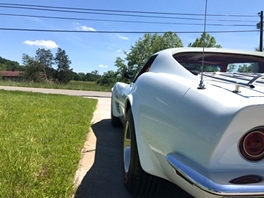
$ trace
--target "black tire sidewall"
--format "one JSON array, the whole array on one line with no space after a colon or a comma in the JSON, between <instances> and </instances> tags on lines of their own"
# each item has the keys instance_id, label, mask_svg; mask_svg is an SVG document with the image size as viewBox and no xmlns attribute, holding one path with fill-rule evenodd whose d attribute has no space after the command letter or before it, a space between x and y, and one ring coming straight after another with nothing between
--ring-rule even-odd
<instances>
[{"instance_id":1,"label":"black tire sidewall","mask_svg":"<svg viewBox=\"0 0 264 198\"><path fill-rule=\"evenodd\" d=\"M117 127L121 126L121 123L118 117L115 117L113 114L113 99L111 96L111 122L112 126Z\"/></svg>"}]
</instances>

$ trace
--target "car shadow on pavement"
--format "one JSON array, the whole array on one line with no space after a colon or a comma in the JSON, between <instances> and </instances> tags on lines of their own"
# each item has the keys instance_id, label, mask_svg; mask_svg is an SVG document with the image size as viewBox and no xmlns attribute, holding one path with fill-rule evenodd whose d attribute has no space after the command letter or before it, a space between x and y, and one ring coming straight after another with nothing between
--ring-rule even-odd
<instances>
[{"instance_id":1,"label":"car shadow on pavement","mask_svg":"<svg viewBox=\"0 0 264 198\"><path fill-rule=\"evenodd\" d=\"M128 198L132 197L127 191L123 184L122 179L122 128L116 128L112 127L109 119L105 119L92 125L92 128L97 139L96 146L96 150L94 164L86 174L76 192L75 198ZM151 197L155 198L161 197L166 198L174 197L185 198L191 198L191 196L186 193L182 190L176 186L168 182L161 189L160 195L153 196Z\"/></svg>"}]
</instances>

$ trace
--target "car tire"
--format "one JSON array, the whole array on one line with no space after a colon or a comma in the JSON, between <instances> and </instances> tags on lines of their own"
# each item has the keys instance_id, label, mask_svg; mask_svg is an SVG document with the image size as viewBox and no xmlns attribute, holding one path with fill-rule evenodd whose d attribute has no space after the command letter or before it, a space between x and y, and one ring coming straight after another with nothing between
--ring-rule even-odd
<instances>
[{"instance_id":1,"label":"car tire","mask_svg":"<svg viewBox=\"0 0 264 198\"><path fill-rule=\"evenodd\" d=\"M111 125L115 127L119 127L122 126L121 122L119 118L114 116L113 113L113 103L111 98Z\"/></svg>"},{"instance_id":2,"label":"car tire","mask_svg":"<svg viewBox=\"0 0 264 198\"><path fill-rule=\"evenodd\" d=\"M135 134L134 123L132 113L130 109L127 114L124 127L123 148L123 169L124 183L126 187L131 194L135 196L150 196L154 194L158 191L161 184L162 179L147 173L142 169L139 158L137 144Z\"/></svg>"}]
</instances>

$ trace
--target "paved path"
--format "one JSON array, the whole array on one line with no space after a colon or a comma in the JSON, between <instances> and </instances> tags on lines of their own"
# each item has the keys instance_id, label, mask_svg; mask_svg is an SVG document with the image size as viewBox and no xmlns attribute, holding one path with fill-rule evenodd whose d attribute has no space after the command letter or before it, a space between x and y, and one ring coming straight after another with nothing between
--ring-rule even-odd
<instances>
[{"instance_id":1,"label":"paved path","mask_svg":"<svg viewBox=\"0 0 264 198\"><path fill-rule=\"evenodd\" d=\"M76 173L75 184L77 188L74 198L128 198L132 197L126 190L123 184L122 177L122 128L115 128L110 125L110 98L111 94L108 92L98 92L80 91L68 90L48 89L30 88L14 87L0 86L0 89L11 90L29 91L36 92L58 94L72 95L84 97L92 97L98 99L97 109L94 113L91 130L88 135L87 139L82 150L82 159L81 157L79 168ZM153 198L171 198L175 197L180 198L190 198L190 196L173 184L167 183L161 190L161 195L153 196Z\"/></svg>"},{"instance_id":2,"label":"paved path","mask_svg":"<svg viewBox=\"0 0 264 198\"><path fill-rule=\"evenodd\" d=\"M70 90L54 89L38 88L20 87L4 86L0 86L0 89L9 90L27 91L34 92L44 93L53 94L60 94L76 96L88 97L103 98L109 98L111 97L111 93L109 92L104 92L86 91Z\"/></svg>"}]
</instances>

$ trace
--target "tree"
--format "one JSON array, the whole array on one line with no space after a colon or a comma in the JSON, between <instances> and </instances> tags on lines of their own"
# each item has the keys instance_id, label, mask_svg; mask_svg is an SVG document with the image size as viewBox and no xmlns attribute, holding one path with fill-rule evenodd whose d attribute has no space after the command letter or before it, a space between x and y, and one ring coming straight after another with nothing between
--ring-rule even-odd
<instances>
[{"instance_id":1,"label":"tree","mask_svg":"<svg viewBox=\"0 0 264 198\"><path fill-rule=\"evenodd\" d=\"M9 60L4 58L0 57L0 70L13 71L20 71L21 67L18 62Z\"/></svg>"},{"instance_id":2,"label":"tree","mask_svg":"<svg viewBox=\"0 0 264 198\"><path fill-rule=\"evenodd\" d=\"M42 74L45 81L49 83L52 78L52 65L54 64L53 59L53 55L49 49L47 50L43 48L39 48L36 52L35 59L38 63L39 62L42 73L39 74Z\"/></svg>"},{"instance_id":3,"label":"tree","mask_svg":"<svg viewBox=\"0 0 264 198\"><path fill-rule=\"evenodd\" d=\"M152 54L153 54L164 49L176 47L182 47L183 45L181 40L177 35L176 33L168 32L167 32L162 35L154 34L147 33L135 43L135 45L131 47L129 52L125 52L125 57L123 60L121 57L117 57L115 62L115 66L118 68L116 77L118 78L118 77L122 76L124 72L130 72L134 74L135 74L140 71L140 70L144 64Z\"/></svg>"},{"instance_id":4,"label":"tree","mask_svg":"<svg viewBox=\"0 0 264 198\"><path fill-rule=\"evenodd\" d=\"M125 60L121 59L123 58L117 57L115 62L115 66L119 69L117 69L117 73L121 75L118 76L122 77L122 73L123 75L124 73L129 71L129 68L128 70L126 63L125 65ZM115 80L120 81L122 81L122 79L117 77L116 75L117 79ZM124 82L127 82L126 79L123 79Z\"/></svg>"},{"instance_id":5,"label":"tree","mask_svg":"<svg viewBox=\"0 0 264 198\"><path fill-rule=\"evenodd\" d=\"M256 50L254 51L264 52L263 51L264 51L264 47L262 50L262 51L261 51L259 47L258 47L254 49Z\"/></svg>"},{"instance_id":6,"label":"tree","mask_svg":"<svg viewBox=\"0 0 264 198\"><path fill-rule=\"evenodd\" d=\"M78 74L80 81L85 81L85 78L86 74L81 72L78 73Z\"/></svg>"},{"instance_id":7,"label":"tree","mask_svg":"<svg viewBox=\"0 0 264 198\"><path fill-rule=\"evenodd\" d=\"M91 71L91 75L92 74L96 76L99 76L99 71L97 70L93 70L95 71Z\"/></svg>"},{"instance_id":8,"label":"tree","mask_svg":"<svg viewBox=\"0 0 264 198\"><path fill-rule=\"evenodd\" d=\"M71 60L70 62L68 55L66 55L66 52L60 48L58 48L55 58L55 62L57 66L57 80L61 83L67 83L72 79L73 75L72 69L70 69Z\"/></svg>"},{"instance_id":9,"label":"tree","mask_svg":"<svg viewBox=\"0 0 264 198\"><path fill-rule=\"evenodd\" d=\"M227 68L227 72L233 72L235 70L236 66L235 64L229 64Z\"/></svg>"},{"instance_id":10,"label":"tree","mask_svg":"<svg viewBox=\"0 0 264 198\"><path fill-rule=\"evenodd\" d=\"M97 81L100 77L98 70L94 70L94 71L89 72L91 73L86 73L85 77L85 81Z\"/></svg>"},{"instance_id":11,"label":"tree","mask_svg":"<svg viewBox=\"0 0 264 198\"><path fill-rule=\"evenodd\" d=\"M25 71L23 75L24 79L29 81L38 82L42 82L43 80L42 75L40 75L42 71L42 69L40 63L33 58L26 54L23 54L22 57L22 61L25 68Z\"/></svg>"},{"instance_id":12,"label":"tree","mask_svg":"<svg viewBox=\"0 0 264 198\"><path fill-rule=\"evenodd\" d=\"M112 86L115 84L117 78L118 72L110 70L110 71L105 72L101 77L101 78L97 80L97 84L103 85Z\"/></svg>"},{"instance_id":13,"label":"tree","mask_svg":"<svg viewBox=\"0 0 264 198\"><path fill-rule=\"evenodd\" d=\"M238 69L238 72L245 73L253 72L253 66L252 65L242 64L244 65L240 65Z\"/></svg>"},{"instance_id":14,"label":"tree","mask_svg":"<svg viewBox=\"0 0 264 198\"><path fill-rule=\"evenodd\" d=\"M188 46L189 47L202 47L217 48L221 48L221 45L216 44L216 41L214 37L209 35L208 33L202 33L200 37L201 38L196 38L196 39L193 43L189 43ZM214 66L206 65L204 65L203 70L203 71L208 72L215 72L219 71L219 68ZM200 71L201 71L201 67L200 65L197 69Z\"/></svg>"},{"instance_id":15,"label":"tree","mask_svg":"<svg viewBox=\"0 0 264 198\"><path fill-rule=\"evenodd\" d=\"M5 64L1 63L0 64L0 71L4 71L8 68L7 67Z\"/></svg>"},{"instance_id":16,"label":"tree","mask_svg":"<svg viewBox=\"0 0 264 198\"><path fill-rule=\"evenodd\" d=\"M223 46L216 44L216 39L212 36L211 36L207 33L202 33L200 38L196 38L196 39L193 43L189 43L188 47L201 47L220 48Z\"/></svg>"}]
</instances>

